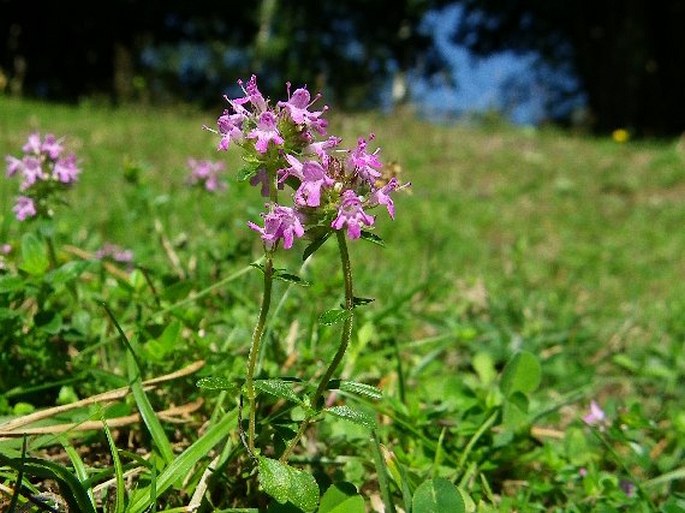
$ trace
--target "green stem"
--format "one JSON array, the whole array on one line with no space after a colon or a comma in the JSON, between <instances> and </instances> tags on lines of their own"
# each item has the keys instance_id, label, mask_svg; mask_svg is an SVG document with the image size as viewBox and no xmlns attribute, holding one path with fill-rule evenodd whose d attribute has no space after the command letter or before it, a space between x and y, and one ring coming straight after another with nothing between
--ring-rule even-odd
<instances>
[{"instance_id":1,"label":"green stem","mask_svg":"<svg viewBox=\"0 0 685 513\"><path fill-rule=\"evenodd\" d=\"M315 413L308 415L302 422L297 434L290 442L280 459L281 462L286 462L308 426L316 415L319 409L319 405L333 375L339 366L345 354L351 338L353 325L353 315L354 303L353 286L351 264L344 231L337 231L336 234L338 242L344 281L345 297L344 307L349 313L344 321L339 346L331 362L323 375L315 392L311 399L310 404L314 409Z\"/></svg>"},{"instance_id":2,"label":"green stem","mask_svg":"<svg viewBox=\"0 0 685 513\"><path fill-rule=\"evenodd\" d=\"M254 383L254 376L267 316L270 306L271 301L273 278L273 259L271 253L267 252L264 265L264 282L263 295L258 320L253 333L248 360L245 386L249 407L248 434L248 450L253 454L255 449L256 400L256 393Z\"/></svg>"},{"instance_id":3,"label":"green stem","mask_svg":"<svg viewBox=\"0 0 685 513\"><path fill-rule=\"evenodd\" d=\"M50 269L54 270L58 267L58 263L57 258L55 246L53 238L51 234L47 234L45 237L49 261L50 265Z\"/></svg>"}]
</instances>

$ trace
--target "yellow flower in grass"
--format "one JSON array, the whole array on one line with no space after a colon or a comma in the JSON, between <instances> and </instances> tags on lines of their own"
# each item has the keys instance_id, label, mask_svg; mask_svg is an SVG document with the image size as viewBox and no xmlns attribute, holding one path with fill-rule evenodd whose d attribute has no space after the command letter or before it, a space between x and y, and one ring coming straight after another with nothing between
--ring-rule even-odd
<instances>
[{"instance_id":1,"label":"yellow flower in grass","mask_svg":"<svg viewBox=\"0 0 685 513\"><path fill-rule=\"evenodd\" d=\"M612 132L612 137L615 142L620 143L624 143L628 141L630 137L630 135L628 131L624 129L617 129Z\"/></svg>"}]
</instances>

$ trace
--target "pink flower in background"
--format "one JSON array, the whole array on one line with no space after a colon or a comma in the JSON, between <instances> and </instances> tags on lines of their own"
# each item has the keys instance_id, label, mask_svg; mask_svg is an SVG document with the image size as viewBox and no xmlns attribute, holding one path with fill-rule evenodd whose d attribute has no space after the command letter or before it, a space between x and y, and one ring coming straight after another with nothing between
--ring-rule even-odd
<instances>
[{"instance_id":1,"label":"pink flower in background","mask_svg":"<svg viewBox=\"0 0 685 513\"><path fill-rule=\"evenodd\" d=\"M19 196L13 208L17 220L22 221L28 218L36 216L37 212L36 207L32 198L24 196Z\"/></svg>"},{"instance_id":2,"label":"pink flower in background","mask_svg":"<svg viewBox=\"0 0 685 513\"><path fill-rule=\"evenodd\" d=\"M58 159L62 152L63 148L61 142L52 134L47 134L44 139L42 143L40 148L42 152L47 154L50 159L54 160Z\"/></svg>"},{"instance_id":3,"label":"pink flower in background","mask_svg":"<svg viewBox=\"0 0 685 513\"><path fill-rule=\"evenodd\" d=\"M6 176L9 178L13 176L18 173L22 173L24 168L24 163L22 159L19 159L11 155L8 155L5 157L6 161Z\"/></svg>"},{"instance_id":4,"label":"pink flower in background","mask_svg":"<svg viewBox=\"0 0 685 513\"><path fill-rule=\"evenodd\" d=\"M76 164L76 155L70 155L62 159L56 160L53 170L53 176L62 183L68 184L76 181L80 171Z\"/></svg>"},{"instance_id":5,"label":"pink flower in background","mask_svg":"<svg viewBox=\"0 0 685 513\"><path fill-rule=\"evenodd\" d=\"M603 425L606 421L606 416L605 412L601 409L597 402L593 400L590 404L589 413L584 416L583 419L587 424L592 426Z\"/></svg>"},{"instance_id":6,"label":"pink flower in background","mask_svg":"<svg viewBox=\"0 0 685 513\"><path fill-rule=\"evenodd\" d=\"M226 189L227 185L219 179L219 175L225 170L225 163L222 161L200 160L193 158L189 158L187 164L190 170L190 174L188 178L188 183L192 185L200 184L205 189L210 192L216 192L220 190Z\"/></svg>"},{"instance_id":7,"label":"pink flower in background","mask_svg":"<svg viewBox=\"0 0 685 513\"><path fill-rule=\"evenodd\" d=\"M345 226L347 226L347 234L350 239L358 239L361 235L361 229L363 225L372 226L375 220L374 217L369 215L363 211L362 202L355 192L348 189L343 192L342 199L337 216L332 223L332 227L337 230L341 230Z\"/></svg>"},{"instance_id":8,"label":"pink flower in background","mask_svg":"<svg viewBox=\"0 0 685 513\"><path fill-rule=\"evenodd\" d=\"M109 243L105 243L95 254L96 259L111 259L120 263L131 263L133 260L133 253L130 249L125 249L115 244Z\"/></svg>"},{"instance_id":9,"label":"pink flower in background","mask_svg":"<svg viewBox=\"0 0 685 513\"><path fill-rule=\"evenodd\" d=\"M21 159L10 155L6 155L6 174L9 179L19 174L23 180L18 188L23 194L17 198L13 211L19 222L40 214L50 216L52 211L51 206L51 199L76 181L80 172L75 154L62 156L63 148L61 141L52 134L47 134L42 139L39 133L35 132L29 135L26 142L22 147L24 154ZM55 187L55 182L63 187ZM62 199L55 202L63 203Z\"/></svg>"}]
</instances>

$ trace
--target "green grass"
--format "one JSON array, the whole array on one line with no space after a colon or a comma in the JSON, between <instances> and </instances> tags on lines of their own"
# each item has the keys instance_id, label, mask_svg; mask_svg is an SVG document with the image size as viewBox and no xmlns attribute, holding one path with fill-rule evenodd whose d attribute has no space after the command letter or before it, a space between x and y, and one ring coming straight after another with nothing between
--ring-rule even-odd
<instances>
[{"instance_id":1,"label":"green grass","mask_svg":"<svg viewBox=\"0 0 685 513\"><path fill-rule=\"evenodd\" d=\"M685 144L682 140L621 143L548 128L536 130L497 125L440 127L407 115L366 114L333 116L330 132L340 134L348 145L374 131L384 161L396 161L412 185L409 194L396 194L396 221L379 212L377 232L386 242L384 249L361 241L350 244L357 295L376 299L357 316L355 337L344 366L345 378L380 385L386 398L379 405L359 404L380 414L382 443L393 451L406 478L395 478L397 502L427 477L447 476L493 511L592 511L594 505L605 511L651 511L682 506L685 486L678 474L685 432L685 351ZM57 218L58 243L94 252L105 240L132 249L159 293L155 299L141 276L129 286L87 274L79 277L81 303L49 297L45 302L53 312L65 305L64 325L85 324L68 342L72 350L59 353L75 360L54 376L35 376L33 384L57 393L60 380L72 379L76 395L83 396L126 384L125 350L98 301L108 301L128 335L147 348L143 380L181 367L198 358L208 362L199 375L242 376L251 330L258 311L260 284L257 272L241 274L200 299L169 310L169 306L238 272L260 256L260 242L244 223L257 220L263 201L246 183L231 182L226 194L211 197L184 184L186 158L223 158L236 171L241 165L235 152L217 154L215 136L201 129L219 114L179 110L55 106L0 97L0 153L17 155L32 130L63 135L82 161L83 174ZM340 301L342 280L333 243L329 241L301 272L301 247L277 263L312 280L311 288L277 286L275 304L288 291L268 330L263 370L272 377L284 374L310 378L335 349L336 328L318 326L316 317ZM538 440L516 431L508 442L489 430L473 438L501 399L491 386L507 361L519 349L536 354L542 365L542 386L529 398L535 426L553 429L563 437ZM365 497L379 494L368 435L338 422L322 425L317 455L330 459L337 475L355 484ZM234 411L230 398L194 388L195 375L151 398L156 410L201 396L208 399L193 428L176 428L175 442L186 447L196 441L197 427L211 416L215 427L223 409ZM258 502L233 432L231 448L220 454L222 493L214 491L218 508L258 506L240 502L241 494ZM18 181L0 181L0 241L18 246L29 225L15 222L10 211ZM579 420L594 398L626 426L593 436ZM629 499L621 495L615 476L631 477L644 483L675 470L675 477L663 479ZM24 390L25 383L10 383L6 413L20 400L41 407L50 406ZM110 450L103 435L75 435L74 446L99 445L103 454ZM174 485L168 471L157 469L165 488L192 490L200 475ZM184 472L204 455L185 452ZM183 494L164 499L167 508L183 505ZM9 486L16 475L1 468L0 481ZM214 430L211 440L197 445L205 452L219 440ZM28 319L34 313L29 305L13 303ZM143 393L138 382L136 400L125 404L132 413ZM137 491L136 508L144 509L146 492ZM578 468L589 468L590 476L580 485ZM0 442L0 449L17 456L17 447ZM176 321L178 330L163 332ZM463 465L456 464L469 446ZM75 258L63 250L62 260Z\"/></svg>"}]
</instances>

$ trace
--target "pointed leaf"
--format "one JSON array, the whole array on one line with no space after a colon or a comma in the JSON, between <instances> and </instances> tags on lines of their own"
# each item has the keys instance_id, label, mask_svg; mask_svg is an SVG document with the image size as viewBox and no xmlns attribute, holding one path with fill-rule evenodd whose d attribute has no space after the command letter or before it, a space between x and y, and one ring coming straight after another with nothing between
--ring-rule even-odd
<instances>
[{"instance_id":1,"label":"pointed leaf","mask_svg":"<svg viewBox=\"0 0 685 513\"><path fill-rule=\"evenodd\" d=\"M363 497L357 493L357 489L352 483L346 482L338 482L331 485L322 496L318 513L365 513L365 503Z\"/></svg>"},{"instance_id":2,"label":"pointed leaf","mask_svg":"<svg viewBox=\"0 0 685 513\"><path fill-rule=\"evenodd\" d=\"M88 267L92 265L92 262L83 260L79 261L71 261L64 264L46 275L46 280L53 285L60 285L71 281L79 277Z\"/></svg>"},{"instance_id":3,"label":"pointed leaf","mask_svg":"<svg viewBox=\"0 0 685 513\"><path fill-rule=\"evenodd\" d=\"M376 428L376 422L374 417L365 412L354 409L346 405L336 406L325 409L325 412L335 416L362 426L372 430Z\"/></svg>"},{"instance_id":4,"label":"pointed leaf","mask_svg":"<svg viewBox=\"0 0 685 513\"><path fill-rule=\"evenodd\" d=\"M309 282L294 274L281 269L277 269L274 273L274 278L301 286L306 287L310 286L310 282Z\"/></svg>"},{"instance_id":5,"label":"pointed leaf","mask_svg":"<svg viewBox=\"0 0 685 513\"><path fill-rule=\"evenodd\" d=\"M250 179L254 175L255 175L261 166L259 162L250 162L244 166L237 172L236 177L236 181L244 181Z\"/></svg>"},{"instance_id":6,"label":"pointed leaf","mask_svg":"<svg viewBox=\"0 0 685 513\"><path fill-rule=\"evenodd\" d=\"M295 403L301 404L302 401L292 388L292 383L286 381L275 379L271 379L267 380L256 380L254 383L256 388L261 391L277 397L282 398Z\"/></svg>"},{"instance_id":7,"label":"pointed leaf","mask_svg":"<svg viewBox=\"0 0 685 513\"><path fill-rule=\"evenodd\" d=\"M361 234L361 239L371 242L380 246L385 247L385 243L382 238L375 234L367 231L362 231Z\"/></svg>"},{"instance_id":8,"label":"pointed leaf","mask_svg":"<svg viewBox=\"0 0 685 513\"><path fill-rule=\"evenodd\" d=\"M213 391L218 390L237 390L238 388L237 384L229 379L224 377L215 377L211 376L202 378L197 381L196 386L205 390L209 390Z\"/></svg>"},{"instance_id":9,"label":"pointed leaf","mask_svg":"<svg viewBox=\"0 0 685 513\"><path fill-rule=\"evenodd\" d=\"M317 509L319 498L319 488L314 477L310 474L273 459L260 457L258 463L259 481L264 491L280 503L290 502L306 513L310 513Z\"/></svg>"},{"instance_id":10,"label":"pointed leaf","mask_svg":"<svg viewBox=\"0 0 685 513\"><path fill-rule=\"evenodd\" d=\"M375 400L379 400L382 399L382 390L374 386L363 383L351 381L338 381L336 387L345 392Z\"/></svg>"},{"instance_id":11,"label":"pointed leaf","mask_svg":"<svg viewBox=\"0 0 685 513\"><path fill-rule=\"evenodd\" d=\"M517 392L522 392L528 394L534 391L540 384L542 375L541 366L539 361L536 356L529 352L525 351L521 351L512 357L504 368L500 384L500 388L503 394L508 397Z\"/></svg>"},{"instance_id":12,"label":"pointed leaf","mask_svg":"<svg viewBox=\"0 0 685 513\"><path fill-rule=\"evenodd\" d=\"M373 298L372 298L353 297L353 305L354 307L361 306L374 302L376 300Z\"/></svg>"},{"instance_id":13,"label":"pointed leaf","mask_svg":"<svg viewBox=\"0 0 685 513\"><path fill-rule=\"evenodd\" d=\"M461 513L465 513L465 504L460 492L454 484L444 478L438 478L425 481L415 491L412 501L412 513L433 513L440 512Z\"/></svg>"},{"instance_id":14,"label":"pointed leaf","mask_svg":"<svg viewBox=\"0 0 685 513\"><path fill-rule=\"evenodd\" d=\"M343 321L350 317L353 313L349 310L339 309L332 309L325 312L320 316L319 320L320 324L325 325L330 325L338 323Z\"/></svg>"}]
</instances>

